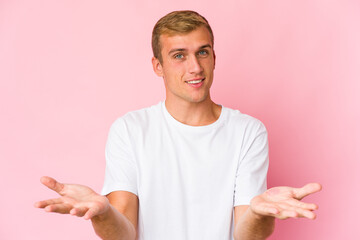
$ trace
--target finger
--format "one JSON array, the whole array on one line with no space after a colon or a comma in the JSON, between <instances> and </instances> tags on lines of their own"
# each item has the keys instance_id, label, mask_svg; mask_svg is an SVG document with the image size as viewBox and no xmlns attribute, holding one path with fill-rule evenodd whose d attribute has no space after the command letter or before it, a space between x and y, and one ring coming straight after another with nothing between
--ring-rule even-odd
<instances>
[{"instance_id":1,"label":"finger","mask_svg":"<svg viewBox=\"0 0 360 240\"><path fill-rule=\"evenodd\" d=\"M319 191L323 188L322 187L319 183L308 183L310 184L306 184L304 187L300 188L295 188L294 191L295 197L300 200L306 196Z\"/></svg>"},{"instance_id":2,"label":"finger","mask_svg":"<svg viewBox=\"0 0 360 240\"><path fill-rule=\"evenodd\" d=\"M281 210L279 214L275 215L275 217L281 219L294 218L298 217L298 213L296 211L290 210Z\"/></svg>"},{"instance_id":3,"label":"finger","mask_svg":"<svg viewBox=\"0 0 360 240\"><path fill-rule=\"evenodd\" d=\"M298 216L298 217L302 217L310 219L315 219L316 215L312 211L306 210L299 208L296 210L299 215Z\"/></svg>"},{"instance_id":4,"label":"finger","mask_svg":"<svg viewBox=\"0 0 360 240\"><path fill-rule=\"evenodd\" d=\"M286 215L289 217L294 217L298 218L303 217L313 219L315 214L310 210L307 210L299 207L295 207L290 205L282 204L281 207L282 207L282 211L286 212L285 216ZM290 216L289 214L290 212ZM294 214L295 213L297 214Z\"/></svg>"},{"instance_id":5,"label":"finger","mask_svg":"<svg viewBox=\"0 0 360 240\"><path fill-rule=\"evenodd\" d=\"M85 215L85 214L88 210L88 208L86 207L77 207L75 208L74 208L70 210L70 214L76 216L81 217Z\"/></svg>"},{"instance_id":6,"label":"finger","mask_svg":"<svg viewBox=\"0 0 360 240\"><path fill-rule=\"evenodd\" d=\"M296 207L290 205L286 203L276 203L276 207L278 211L278 213L274 214L274 217L281 219L294 218L298 217L299 215L299 214Z\"/></svg>"},{"instance_id":7,"label":"finger","mask_svg":"<svg viewBox=\"0 0 360 240\"><path fill-rule=\"evenodd\" d=\"M40 179L40 180L43 185L44 183L44 185L52 190L56 191L57 193L61 194L61 192L64 188L64 184L58 182L54 179L50 177L44 176Z\"/></svg>"},{"instance_id":8,"label":"finger","mask_svg":"<svg viewBox=\"0 0 360 240\"><path fill-rule=\"evenodd\" d=\"M58 199L52 199L41 201L36 202L34 205L35 207L40 208L44 208L49 205L62 203L63 201L61 199L57 198Z\"/></svg>"},{"instance_id":9,"label":"finger","mask_svg":"<svg viewBox=\"0 0 360 240\"><path fill-rule=\"evenodd\" d=\"M94 209L92 208L90 209L85 213L84 218L86 220L88 220L97 215L97 211Z\"/></svg>"},{"instance_id":10,"label":"finger","mask_svg":"<svg viewBox=\"0 0 360 240\"><path fill-rule=\"evenodd\" d=\"M72 208L72 206L68 204L64 204L60 203L62 204L57 204L49 205L45 207L45 211L50 212L54 212L64 214L68 214Z\"/></svg>"},{"instance_id":11,"label":"finger","mask_svg":"<svg viewBox=\"0 0 360 240\"><path fill-rule=\"evenodd\" d=\"M268 216L272 216L281 219L294 218L303 217L312 218L313 216L312 212L301 208L295 207L286 203L277 203L276 205L272 204L262 204L262 207L258 206L255 211L257 213L261 215Z\"/></svg>"},{"instance_id":12,"label":"finger","mask_svg":"<svg viewBox=\"0 0 360 240\"><path fill-rule=\"evenodd\" d=\"M88 220L97 215L100 214L101 210L101 208L97 205L95 205L90 208L89 209L85 214L84 217L85 220Z\"/></svg>"},{"instance_id":13,"label":"finger","mask_svg":"<svg viewBox=\"0 0 360 240\"><path fill-rule=\"evenodd\" d=\"M276 204L277 206L280 211L294 211L298 208L296 207L284 202L280 202L282 203L278 203Z\"/></svg>"},{"instance_id":14,"label":"finger","mask_svg":"<svg viewBox=\"0 0 360 240\"><path fill-rule=\"evenodd\" d=\"M295 207L301 208L307 210L314 210L318 209L318 206L316 204L312 203L308 203L302 202L298 200L294 199L291 199L287 201L288 204Z\"/></svg>"},{"instance_id":15,"label":"finger","mask_svg":"<svg viewBox=\"0 0 360 240\"><path fill-rule=\"evenodd\" d=\"M280 211L279 215L278 213L279 218L283 219L288 218L300 218L302 217L311 219L315 219L316 214L311 211L313 210L309 210L298 207L294 207L294 206L283 203L282 204L278 204L278 208Z\"/></svg>"}]
</instances>

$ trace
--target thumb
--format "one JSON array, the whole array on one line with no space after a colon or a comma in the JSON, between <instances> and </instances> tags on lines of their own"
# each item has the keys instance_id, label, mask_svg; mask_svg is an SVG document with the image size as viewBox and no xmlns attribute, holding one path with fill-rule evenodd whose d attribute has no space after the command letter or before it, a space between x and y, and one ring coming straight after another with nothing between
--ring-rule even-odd
<instances>
[{"instance_id":1,"label":"thumb","mask_svg":"<svg viewBox=\"0 0 360 240\"><path fill-rule=\"evenodd\" d=\"M49 188L50 189L60 194L61 196L61 192L64 188L64 184L58 182L54 179L50 177L46 176L42 176L40 180L42 184Z\"/></svg>"},{"instance_id":2,"label":"thumb","mask_svg":"<svg viewBox=\"0 0 360 240\"><path fill-rule=\"evenodd\" d=\"M307 184L301 188L295 188L294 191L295 197L300 200L305 197L313 193L320 191L322 188L322 186L318 183L310 183L308 184Z\"/></svg>"}]
</instances>

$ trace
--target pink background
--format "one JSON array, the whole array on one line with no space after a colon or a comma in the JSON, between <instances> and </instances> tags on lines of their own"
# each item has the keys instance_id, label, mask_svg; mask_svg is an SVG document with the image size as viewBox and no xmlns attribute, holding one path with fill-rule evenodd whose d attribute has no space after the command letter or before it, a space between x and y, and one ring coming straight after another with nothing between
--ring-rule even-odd
<instances>
[{"instance_id":1,"label":"pink background","mask_svg":"<svg viewBox=\"0 0 360 240\"><path fill-rule=\"evenodd\" d=\"M1 194L0 239L97 239L89 222L73 217L46 213L32 206L35 201L57 196L38 183L41 175L50 175L61 181L85 184L100 192L104 175L104 148L109 127L116 118L129 111L155 104L165 98L162 80L153 74L150 60L152 56L150 41L152 27L159 18L172 10L193 9L207 17L214 31L217 60L212 96L216 102L259 118L267 127L269 134L271 163L268 178L268 186L288 185L299 187L308 182L316 181L323 184L323 191L306 199L320 204L316 221L301 219L278 221L275 232L270 239L298 240L309 239L359 239L358 215L360 211L359 176L360 162L360 109L359 84L360 70L360 1L338 0L290 1L286 0L268 1L249 0L239 1L162 1L52 1L48 0L16 1L0 0L0 124Z\"/></svg>"}]
</instances>

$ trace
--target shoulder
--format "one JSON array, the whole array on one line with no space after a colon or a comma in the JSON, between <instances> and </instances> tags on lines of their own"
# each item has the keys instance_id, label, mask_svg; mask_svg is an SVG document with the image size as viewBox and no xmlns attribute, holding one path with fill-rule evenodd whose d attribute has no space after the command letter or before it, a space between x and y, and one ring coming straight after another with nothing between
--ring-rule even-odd
<instances>
[{"instance_id":1,"label":"shoulder","mask_svg":"<svg viewBox=\"0 0 360 240\"><path fill-rule=\"evenodd\" d=\"M148 125L152 122L157 121L161 115L161 112L162 102L158 103L158 104L148 107L133 111L131 111L120 117L116 119L113 123L111 127L111 129L123 129L125 128L130 130L135 127L147 126Z\"/></svg>"},{"instance_id":2,"label":"shoulder","mask_svg":"<svg viewBox=\"0 0 360 240\"><path fill-rule=\"evenodd\" d=\"M225 120L229 126L230 126L235 129L248 130L252 132L262 131L266 131L266 128L262 121L254 117L247 114L242 113L238 110L229 108L227 107L223 107L223 109L225 113Z\"/></svg>"}]
</instances>

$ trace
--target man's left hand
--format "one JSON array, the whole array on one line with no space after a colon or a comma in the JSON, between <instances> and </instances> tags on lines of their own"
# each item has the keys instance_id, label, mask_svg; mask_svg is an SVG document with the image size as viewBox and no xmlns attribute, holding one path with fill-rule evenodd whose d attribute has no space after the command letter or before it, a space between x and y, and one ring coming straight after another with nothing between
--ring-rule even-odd
<instances>
[{"instance_id":1,"label":"man's left hand","mask_svg":"<svg viewBox=\"0 0 360 240\"><path fill-rule=\"evenodd\" d=\"M311 219L315 219L317 217L313 211L319 207L313 203L306 203L299 200L303 199L306 196L312 194L321 190L322 186L318 183L310 183L301 188L283 187L276 187L269 189L262 194L253 198L250 204L250 208L256 215L263 216L270 216L275 217L281 219L294 218L298 218L302 217Z\"/></svg>"}]
</instances>

